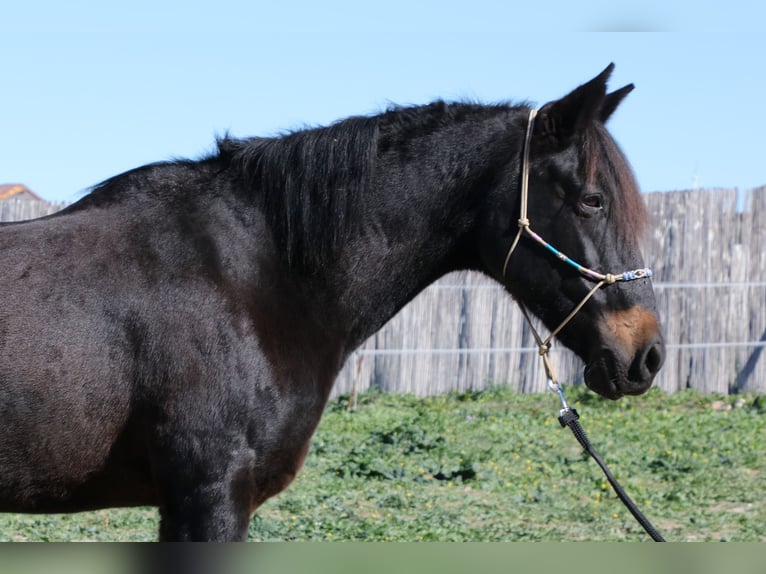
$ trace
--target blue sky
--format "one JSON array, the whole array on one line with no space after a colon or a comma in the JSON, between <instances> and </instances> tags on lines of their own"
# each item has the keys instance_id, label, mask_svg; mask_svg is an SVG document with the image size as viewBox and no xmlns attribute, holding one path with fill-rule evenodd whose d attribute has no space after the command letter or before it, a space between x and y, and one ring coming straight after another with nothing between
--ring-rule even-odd
<instances>
[{"instance_id":1,"label":"blue sky","mask_svg":"<svg viewBox=\"0 0 766 574\"><path fill-rule=\"evenodd\" d=\"M526 7L506 0L375 2L216 1L46 2L5 2L0 9L0 183L24 183L49 200L74 201L98 181L145 163L177 157L196 157L212 149L215 135L273 135L291 129L324 124L350 115L376 113L391 103L420 104L437 98L543 103L563 95L614 62L613 88L632 82L637 86L609 124L632 164L644 191L721 187L746 189L766 184L766 111L766 50L762 28L766 15L764 2L731 0L718 9L713 2L560 2L530 1Z\"/></svg>"}]
</instances>

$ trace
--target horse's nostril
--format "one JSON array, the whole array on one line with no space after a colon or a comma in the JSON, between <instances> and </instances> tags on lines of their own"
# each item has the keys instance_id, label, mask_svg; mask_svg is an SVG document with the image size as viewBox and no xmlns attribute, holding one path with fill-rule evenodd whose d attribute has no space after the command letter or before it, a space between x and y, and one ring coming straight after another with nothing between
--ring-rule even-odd
<instances>
[{"instance_id":1,"label":"horse's nostril","mask_svg":"<svg viewBox=\"0 0 766 574\"><path fill-rule=\"evenodd\" d=\"M665 356L665 350L661 337L657 337L642 349L634 358L629 371L629 378L635 382L649 385L662 366Z\"/></svg>"},{"instance_id":2,"label":"horse's nostril","mask_svg":"<svg viewBox=\"0 0 766 574\"><path fill-rule=\"evenodd\" d=\"M644 359L644 367L649 376L653 376L658 372L662 365L664 360L664 347L661 342L657 342L649 347L649 348L646 352Z\"/></svg>"}]
</instances>

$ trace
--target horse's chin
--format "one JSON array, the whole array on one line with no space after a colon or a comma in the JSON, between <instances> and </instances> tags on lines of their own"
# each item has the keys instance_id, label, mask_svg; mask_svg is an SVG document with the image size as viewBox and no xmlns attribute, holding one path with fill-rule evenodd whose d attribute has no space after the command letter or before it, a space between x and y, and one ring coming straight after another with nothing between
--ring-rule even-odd
<instances>
[{"instance_id":1,"label":"horse's chin","mask_svg":"<svg viewBox=\"0 0 766 574\"><path fill-rule=\"evenodd\" d=\"M612 351L608 349L602 349L586 366L584 372L584 379L586 386L603 397L613 400L619 399L626 395L639 395L648 391L652 384L653 376L645 380L631 380L628 375L629 367Z\"/></svg>"}]
</instances>

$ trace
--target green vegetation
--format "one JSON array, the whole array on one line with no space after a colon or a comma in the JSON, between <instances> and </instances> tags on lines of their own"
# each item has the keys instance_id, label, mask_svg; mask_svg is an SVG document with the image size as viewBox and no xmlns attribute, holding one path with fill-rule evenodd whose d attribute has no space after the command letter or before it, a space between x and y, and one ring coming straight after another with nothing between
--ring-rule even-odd
<instances>
[{"instance_id":1,"label":"green vegetation","mask_svg":"<svg viewBox=\"0 0 766 574\"><path fill-rule=\"evenodd\" d=\"M347 396L331 402L315 437L303 471L287 491L263 504L251 524L250 535L253 540L484 541L551 540L649 540L617 498L594 462L587 459L569 431L558 426L556 395L521 395L500 389L422 399L409 396L366 394L359 397L357 408L349 410ZM688 391L669 396L655 389L646 395L611 403L575 386L567 393L594 445L640 508L668 540L766 541L766 454L766 401L763 397L706 395ZM66 516L0 515L0 540L151 540L156 536L157 514L151 508L92 512Z\"/></svg>"}]
</instances>

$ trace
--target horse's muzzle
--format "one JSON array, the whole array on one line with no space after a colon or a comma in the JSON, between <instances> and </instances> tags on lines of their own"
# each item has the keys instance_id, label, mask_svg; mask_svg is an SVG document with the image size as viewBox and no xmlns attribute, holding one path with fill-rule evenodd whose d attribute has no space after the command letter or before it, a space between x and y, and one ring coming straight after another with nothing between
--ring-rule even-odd
<instances>
[{"instance_id":1,"label":"horse's muzzle","mask_svg":"<svg viewBox=\"0 0 766 574\"><path fill-rule=\"evenodd\" d=\"M665 344L658 323L653 319L655 328L643 330L643 336L637 337L634 331L631 337L619 337L602 347L591 356L584 373L585 383L590 389L607 398L616 399L626 395L639 395L648 391L665 360ZM612 334L617 334L620 330L611 329Z\"/></svg>"}]
</instances>

